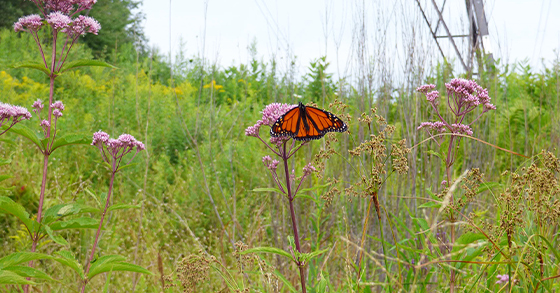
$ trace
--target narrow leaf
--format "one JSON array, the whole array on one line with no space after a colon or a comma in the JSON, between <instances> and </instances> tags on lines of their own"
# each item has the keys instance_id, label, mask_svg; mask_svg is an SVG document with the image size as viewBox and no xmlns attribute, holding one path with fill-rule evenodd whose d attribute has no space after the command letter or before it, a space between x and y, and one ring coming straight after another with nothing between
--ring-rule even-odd
<instances>
[{"instance_id":1,"label":"narrow leaf","mask_svg":"<svg viewBox=\"0 0 560 293\"><path fill-rule=\"evenodd\" d=\"M35 260L46 259L52 259L53 257L49 255L40 253L32 252L17 252L8 255L0 259L0 269L7 267L13 266Z\"/></svg>"},{"instance_id":2,"label":"narrow leaf","mask_svg":"<svg viewBox=\"0 0 560 293\"><path fill-rule=\"evenodd\" d=\"M251 191L256 192L272 192L283 193L282 191L276 188L256 188Z\"/></svg>"},{"instance_id":3,"label":"narrow leaf","mask_svg":"<svg viewBox=\"0 0 560 293\"><path fill-rule=\"evenodd\" d=\"M85 205L77 203L67 203L65 204L59 204L49 208L44 212L43 223L45 224L49 224L58 219L71 215L75 215L85 213L98 213L99 209Z\"/></svg>"},{"instance_id":4,"label":"narrow leaf","mask_svg":"<svg viewBox=\"0 0 560 293\"><path fill-rule=\"evenodd\" d=\"M437 208L441 207L441 203L437 202L435 202L429 201L431 202L427 202L417 207L420 208Z\"/></svg>"},{"instance_id":5,"label":"narrow leaf","mask_svg":"<svg viewBox=\"0 0 560 293\"><path fill-rule=\"evenodd\" d=\"M87 217L80 217L82 218L78 218L65 221L56 222L51 224L50 227L53 231L56 231L66 229L95 229L99 227L99 220Z\"/></svg>"},{"instance_id":6,"label":"narrow leaf","mask_svg":"<svg viewBox=\"0 0 560 293\"><path fill-rule=\"evenodd\" d=\"M26 210L19 204L15 202L9 198L4 196L0 196L0 212L8 213L16 217L26 226L29 231L33 231L34 223L30 218Z\"/></svg>"},{"instance_id":7,"label":"narrow leaf","mask_svg":"<svg viewBox=\"0 0 560 293\"><path fill-rule=\"evenodd\" d=\"M331 183L329 183L327 184L314 186L314 187L302 189L298 191L298 193L309 192L307 191L312 191L320 189L327 187L331 185Z\"/></svg>"},{"instance_id":8,"label":"narrow leaf","mask_svg":"<svg viewBox=\"0 0 560 293\"><path fill-rule=\"evenodd\" d=\"M89 145L92 143L92 139L91 134L68 134L56 139L52 147L51 151L53 151L60 147L70 145L75 145L79 144L84 145Z\"/></svg>"},{"instance_id":9,"label":"narrow leaf","mask_svg":"<svg viewBox=\"0 0 560 293\"><path fill-rule=\"evenodd\" d=\"M142 207L139 205L121 204L115 204L108 208L108 211L120 210L127 209L137 209Z\"/></svg>"},{"instance_id":10,"label":"narrow leaf","mask_svg":"<svg viewBox=\"0 0 560 293\"><path fill-rule=\"evenodd\" d=\"M138 163L133 163L125 165L119 167L117 170L118 171L119 171L130 168L134 166L138 165Z\"/></svg>"},{"instance_id":11,"label":"narrow leaf","mask_svg":"<svg viewBox=\"0 0 560 293\"><path fill-rule=\"evenodd\" d=\"M29 277L33 278L46 280L50 281L54 281L54 279L47 274L37 269L32 268L25 266L11 266L3 268L3 270L13 272L23 277Z\"/></svg>"},{"instance_id":12,"label":"narrow leaf","mask_svg":"<svg viewBox=\"0 0 560 293\"><path fill-rule=\"evenodd\" d=\"M0 166L6 165L10 163L11 163L12 159L11 158L5 159L0 158Z\"/></svg>"},{"instance_id":13,"label":"narrow leaf","mask_svg":"<svg viewBox=\"0 0 560 293\"><path fill-rule=\"evenodd\" d=\"M113 263L122 262L127 259L123 256L119 255L108 255L100 257L93 263L92 264L90 268L90 271L92 271L98 267L99 266L104 265L109 263Z\"/></svg>"},{"instance_id":14,"label":"narrow leaf","mask_svg":"<svg viewBox=\"0 0 560 293\"><path fill-rule=\"evenodd\" d=\"M287 257L287 258L292 259L292 255L288 252L278 248L272 247L258 247L254 248L251 248L238 253L244 255L250 253L269 253L276 254Z\"/></svg>"},{"instance_id":15,"label":"narrow leaf","mask_svg":"<svg viewBox=\"0 0 560 293\"><path fill-rule=\"evenodd\" d=\"M80 277L83 281L84 277L84 272L82 267L80 263L78 263L71 252L63 250L62 250L55 253L57 255L61 257L56 257L53 259L63 265L68 267L75 271Z\"/></svg>"},{"instance_id":16,"label":"narrow leaf","mask_svg":"<svg viewBox=\"0 0 560 293\"><path fill-rule=\"evenodd\" d=\"M135 272L144 274L153 275L153 273L146 269L140 266L124 262L120 262L116 263L112 262L110 263L106 263L102 265L97 266L88 273L88 280L102 273L112 271L112 272L119 271L124 271Z\"/></svg>"},{"instance_id":17,"label":"narrow leaf","mask_svg":"<svg viewBox=\"0 0 560 293\"><path fill-rule=\"evenodd\" d=\"M59 235L55 235L53 230L48 226L50 225L44 225L42 226L47 233L50 239L54 241L56 243L60 245L65 246L69 245L69 244L63 237Z\"/></svg>"},{"instance_id":18,"label":"narrow leaf","mask_svg":"<svg viewBox=\"0 0 560 293\"><path fill-rule=\"evenodd\" d=\"M0 182L13 177L14 176L8 175L0 175Z\"/></svg>"},{"instance_id":19,"label":"narrow leaf","mask_svg":"<svg viewBox=\"0 0 560 293\"><path fill-rule=\"evenodd\" d=\"M274 270L273 272L276 277L278 277L289 291L293 293L297 293L298 292L293 286L278 270Z\"/></svg>"},{"instance_id":20,"label":"narrow leaf","mask_svg":"<svg viewBox=\"0 0 560 293\"><path fill-rule=\"evenodd\" d=\"M74 69L80 67L98 66L111 68L115 69L118 68L110 64L100 60L93 60L83 59L81 60L77 60L65 63L61 70L60 69L60 73L62 73L71 69Z\"/></svg>"},{"instance_id":21,"label":"narrow leaf","mask_svg":"<svg viewBox=\"0 0 560 293\"><path fill-rule=\"evenodd\" d=\"M42 145L41 141L43 138L39 136L36 132L25 126L21 123L19 123L11 127L9 131L22 136L28 139L38 147L42 150L44 150L43 143ZM4 130L8 128L5 124L4 126L0 127L0 131L2 129Z\"/></svg>"},{"instance_id":22,"label":"narrow leaf","mask_svg":"<svg viewBox=\"0 0 560 293\"><path fill-rule=\"evenodd\" d=\"M10 271L0 270L0 284L17 284L21 285L22 284L27 284L34 285L37 283L27 280L25 278L15 273Z\"/></svg>"},{"instance_id":23,"label":"narrow leaf","mask_svg":"<svg viewBox=\"0 0 560 293\"><path fill-rule=\"evenodd\" d=\"M23 61L11 65L12 68L27 68L31 69L38 70L46 74L47 76L50 75L50 70L47 68L46 68L44 64L39 62L33 61Z\"/></svg>"}]
</instances>

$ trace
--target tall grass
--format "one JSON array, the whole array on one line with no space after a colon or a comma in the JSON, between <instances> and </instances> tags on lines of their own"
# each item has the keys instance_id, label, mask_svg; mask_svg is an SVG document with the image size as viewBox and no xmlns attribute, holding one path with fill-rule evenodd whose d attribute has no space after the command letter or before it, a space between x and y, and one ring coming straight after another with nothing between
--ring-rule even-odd
<instances>
[{"instance_id":1,"label":"tall grass","mask_svg":"<svg viewBox=\"0 0 560 293\"><path fill-rule=\"evenodd\" d=\"M138 155L145 161L120 172L113 190L114 199L139 208L106 214L104 235L98 245L99 255L121 254L152 271L156 276L112 272L87 284L91 291L199 292L225 290L279 292L295 291L301 279L298 268L287 258L275 254L246 253L256 247L275 247L290 252L291 214L278 192L253 192L274 185L259 161L268 151L261 143L244 135L244 130L261 117L260 111L271 102L295 103L299 95L339 115L348 124L350 132L333 137L331 142L313 141L287 163L296 171L312 160L320 171L305 188L310 188L293 205L304 253L327 249L304 267L308 292L423 292L448 291L452 282L455 291L548 292L558 291L558 241L556 235L558 188L558 173L554 148L560 141L558 125L560 64L557 59L539 73L524 64L498 64L495 74L480 74L478 81L489 93L498 110L482 117L476 124L478 139L532 158L526 159L465 137L455 152L455 162L448 177L442 151L417 129L420 123L434 118L427 102L414 89L427 81L441 90L453 75L448 64L430 65L421 52L426 48L411 43L411 35L402 35L409 54L401 74L392 71L387 45L370 46L385 43L382 34L372 43L364 30L356 36L356 63L334 78L325 57L312 64L305 80L297 78L289 64L279 66L277 60L261 61L254 59L238 66L221 67L203 59L176 58L172 80L169 66L158 52L143 55L130 44L119 44L110 60L119 70L91 68L69 72L56 79L54 95L65 101L66 113L57 127L90 134L100 129L134 134L146 143L147 151ZM49 164L53 179L45 186L45 208L64 201L96 206L95 191L108 189L110 179L95 148L83 146L54 153ZM0 158L10 160L0 172L14 176L0 183L0 195L7 196L36 214L41 154L19 137L8 133L0 138ZM0 101L28 106L48 92L45 78L30 71L9 69L12 60L33 59L30 37L0 31ZM395 127L380 144L390 150L402 139L407 139L409 169L407 175L391 176L376 186L375 216L369 216L373 199L359 192L361 182L371 180L372 165L382 172L391 172L391 164L376 166L376 156L366 152L353 156L349 151L385 131L386 125L360 119L377 106L377 114ZM28 251L31 246L16 219L0 213L1 257L15 251ZM69 269L44 259L35 265L61 282L43 282L37 287L42 291L69 291L76 278ZM79 261L88 258L95 231L87 229L61 233ZM445 199L450 191L457 200L475 194L462 208L452 211L457 218L451 223L443 222ZM61 246L45 239L37 244L40 252L60 251ZM477 187L467 175L476 167L483 175ZM92 54L79 44L71 54L87 57ZM0 291L18 290L16 285L0 285ZM497 275L505 275L512 281L497 284ZM448 191L441 186L441 180L451 178ZM452 225L456 232L452 240L445 225ZM357 27L366 28L367 18Z\"/></svg>"}]
</instances>

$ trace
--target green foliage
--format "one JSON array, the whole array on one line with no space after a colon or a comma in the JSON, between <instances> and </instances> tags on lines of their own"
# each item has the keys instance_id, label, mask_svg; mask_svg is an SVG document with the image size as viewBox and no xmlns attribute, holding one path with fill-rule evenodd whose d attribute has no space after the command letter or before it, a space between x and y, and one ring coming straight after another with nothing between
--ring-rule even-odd
<instances>
[{"instance_id":1,"label":"green foliage","mask_svg":"<svg viewBox=\"0 0 560 293\"><path fill-rule=\"evenodd\" d=\"M431 117L417 95L402 85L380 84L375 94L334 82L325 56L314 61L303 79L297 80L281 73L279 60L260 61L255 57L247 64L226 67L208 66L208 61L182 56L173 68L175 80L171 81L170 67L163 55L136 51L129 31L116 32L132 19L123 9L134 3L122 2L116 11L124 19L103 21L99 38L85 39L94 49L78 44L69 59L91 60L92 56L101 56L119 70L110 70L108 66L78 67L76 62L56 80L55 100L63 100L67 108L57 127L75 135L61 135L54 143L44 214L41 228L34 226L39 191L42 156L35 146L45 149L37 115L15 126L0 140L0 226L0 238L5 248L0 253L0 284L49 283L42 290L66 290L48 275L61 282L88 279L88 291L105 287L113 291L131 291L134 283L137 291L161 292L161 280L176 272L177 263L186 255L202 251L218 257L222 266L209 273L208 281L197 287L201 292L250 287L253 291L299 292L297 271L287 239L291 226L286 199L274 186L260 158L268 152L257 139L244 136L244 129L260 119L263 106L272 102L295 103L294 95L301 95L304 102L313 101L325 108L337 97L347 103L349 117L359 117L376 104L381 115L397 128L387 140L387 147L404 137L416 143L428 137L415 131L417 122ZM337 134L332 157L324 160L326 170L300 189L296 201L296 216L299 220L304 253L295 257L305 259L310 292L366 292L370 290L431 292L448 290L451 271L457 272L458 292L509 291L496 284L496 275L509 274L520 283L513 285L513 292L558 290L556 279L541 281L556 274L559 256L558 241L553 228L535 224L536 212L523 213L523 227L517 230L510 249L507 240L487 223L499 226L504 210L498 194L509 187L501 172L526 167L530 162L465 139L458 150L454 177L473 167L481 167L485 181L477 190L476 200L460 210L466 217L455 223L458 232L451 248L449 236L438 227L441 185L443 174L442 161L448 149L427 142L417 147L409 157L411 170L408 175L390 177L379 189L382 219L372 216L368 225L361 279L356 259L369 198L355 197L349 187L360 185L375 158L367 154L353 162L347 154L365 138L378 134L381 128L360 126L353 119L347 120L351 134ZM559 143L558 62L538 73L522 64L507 66L498 64L496 77L481 77L480 83L487 86L497 110L473 125L478 138L528 156ZM48 84L42 71L9 67L18 60L42 63L29 36L0 30L0 89L2 101L29 107L35 100L48 98ZM96 147L90 147L92 133L101 129L115 136L127 132L145 143L148 151L137 155L133 164L125 165L133 155L125 158L114 187L115 203L110 207L99 246L99 256L86 277L82 262L88 258L100 212L104 206L110 177ZM325 140L308 143L289 164L298 173L324 146ZM250 246L237 256L257 254L248 270L239 269L232 242L242 241ZM448 63L435 68L431 79L441 90L452 75ZM37 251L58 251L50 255L15 251L29 251L28 231L40 231L42 238ZM538 260L537 249L543 249L543 271L537 261L526 266L525 259ZM98 2L100 22L110 5ZM33 270L23 265L32 260L41 260ZM94 276L123 270L104 279ZM474 224L487 234L465 228ZM455 198L462 198L465 192L459 187ZM262 127L261 136L266 140L268 128ZM339 181L331 184L324 178L335 178ZM215 215L220 214L225 229ZM148 276L156 271L158 278ZM252 48L256 57L256 42Z\"/></svg>"}]
</instances>

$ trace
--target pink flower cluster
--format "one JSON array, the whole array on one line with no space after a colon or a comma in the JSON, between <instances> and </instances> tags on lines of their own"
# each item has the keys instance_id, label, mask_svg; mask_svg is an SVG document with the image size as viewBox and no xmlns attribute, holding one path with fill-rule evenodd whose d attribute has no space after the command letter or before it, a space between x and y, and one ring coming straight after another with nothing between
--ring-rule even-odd
<instances>
[{"instance_id":1,"label":"pink flower cluster","mask_svg":"<svg viewBox=\"0 0 560 293\"><path fill-rule=\"evenodd\" d=\"M14 125L24 119L29 120L32 116L26 108L19 106L9 105L11 104L0 103L0 127L6 122L11 121L10 127Z\"/></svg>"},{"instance_id":2,"label":"pink flower cluster","mask_svg":"<svg viewBox=\"0 0 560 293\"><path fill-rule=\"evenodd\" d=\"M41 111L43 110L44 106L41 100L39 98L38 100L34 102L32 106L35 109L33 110L36 114L40 115Z\"/></svg>"},{"instance_id":3,"label":"pink flower cluster","mask_svg":"<svg viewBox=\"0 0 560 293\"><path fill-rule=\"evenodd\" d=\"M274 172L277 169L279 162L278 160L274 160L269 156L267 155L262 158L262 160L264 164L269 170Z\"/></svg>"},{"instance_id":4,"label":"pink flower cluster","mask_svg":"<svg viewBox=\"0 0 560 293\"><path fill-rule=\"evenodd\" d=\"M446 128L446 124L440 121L435 121L437 122L422 122L418 128L416 129L418 130L422 129L422 128L435 131L438 132L445 132Z\"/></svg>"},{"instance_id":5,"label":"pink flower cluster","mask_svg":"<svg viewBox=\"0 0 560 293\"><path fill-rule=\"evenodd\" d=\"M65 14L74 14L84 10L91 9L93 5L98 1L96 0L30 0L33 2L43 11L59 11Z\"/></svg>"},{"instance_id":6,"label":"pink flower cluster","mask_svg":"<svg viewBox=\"0 0 560 293\"><path fill-rule=\"evenodd\" d=\"M497 279L496 284L504 284L509 282L509 275L505 274L503 275L497 275Z\"/></svg>"},{"instance_id":7,"label":"pink flower cluster","mask_svg":"<svg viewBox=\"0 0 560 293\"><path fill-rule=\"evenodd\" d=\"M484 89L473 80L459 79L456 78L445 84L447 91L447 104L454 117L454 123L448 123L439 112L438 107L440 95L438 91L434 90L436 86L433 84L429 84L418 87L417 91L423 93L435 112L440 121L432 122L423 122L418 126L417 130L424 129L429 131L442 132L449 131L453 133L458 133L462 134L473 135L473 131L471 125L481 117L485 113L490 110L495 110L496 108L490 101L487 89ZM483 106L482 112L468 124L463 124L464 119L467 114L475 110L479 105Z\"/></svg>"},{"instance_id":8,"label":"pink flower cluster","mask_svg":"<svg viewBox=\"0 0 560 293\"><path fill-rule=\"evenodd\" d=\"M63 29L66 29L72 21L70 17L66 15L59 11L55 11L57 12L53 12L48 15L47 14L46 20L49 25L53 27L53 29L59 31Z\"/></svg>"},{"instance_id":9,"label":"pink flower cluster","mask_svg":"<svg viewBox=\"0 0 560 293\"><path fill-rule=\"evenodd\" d=\"M303 177L307 177L308 176L312 173L316 171L316 168L310 163L308 163L303 169Z\"/></svg>"},{"instance_id":10,"label":"pink flower cluster","mask_svg":"<svg viewBox=\"0 0 560 293\"><path fill-rule=\"evenodd\" d=\"M462 105L466 105L466 107L473 106L483 105L485 111L492 110L496 109L494 105L490 103L491 98L489 96L487 89L484 89L473 80L469 80L456 78L449 81L451 82L445 84L447 91L448 95L453 97L458 107L461 107Z\"/></svg>"},{"instance_id":11,"label":"pink flower cluster","mask_svg":"<svg viewBox=\"0 0 560 293\"><path fill-rule=\"evenodd\" d=\"M469 125L461 124L452 124L453 132L456 133L460 133L469 135L473 135L473 132L470 126Z\"/></svg>"},{"instance_id":12,"label":"pink flower cluster","mask_svg":"<svg viewBox=\"0 0 560 293\"><path fill-rule=\"evenodd\" d=\"M62 113L62 112L65 108L62 102L60 101L56 101L55 103L51 104L51 107L53 110L52 114L55 116L55 119L59 118L64 115Z\"/></svg>"},{"instance_id":13,"label":"pink flower cluster","mask_svg":"<svg viewBox=\"0 0 560 293\"><path fill-rule=\"evenodd\" d=\"M40 16L36 14L32 14L32 15L25 16L20 18L19 19L15 24L14 22L14 28L15 32L23 31L34 32L40 29L44 24L41 17Z\"/></svg>"},{"instance_id":14,"label":"pink flower cluster","mask_svg":"<svg viewBox=\"0 0 560 293\"><path fill-rule=\"evenodd\" d=\"M266 106L262 112L262 116L261 120L258 120L254 126L249 126L245 131L245 135L250 136L258 137L258 134L261 126L264 125L272 126L276 121L279 118L291 109L292 109L298 105L283 104L279 103L273 103ZM271 141L272 143L276 143Z\"/></svg>"},{"instance_id":15,"label":"pink flower cluster","mask_svg":"<svg viewBox=\"0 0 560 293\"><path fill-rule=\"evenodd\" d=\"M88 16L80 15L72 20L71 16L84 10L90 9L98 0L31 0L39 7L48 25L52 26L54 30L64 32L74 39L81 35L88 33L92 33L97 35L101 27L98 21ZM22 17L13 25L16 32L25 31L35 33L45 24L41 16L35 14Z\"/></svg>"},{"instance_id":16,"label":"pink flower cluster","mask_svg":"<svg viewBox=\"0 0 560 293\"><path fill-rule=\"evenodd\" d=\"M118 137L118 139L111 139L109 135L102 131L98 131L93 134L93 139L91 145L97 146L102 154L104 160L114 168L113 171L117 170L122 159L125 155L129 153L135 149L136 151L135 155L140 151L146 149L143 143L135 139L132 135L128 134L123 134ZM130 161L132 161L133 157Z\"/></svg>"},{"instance_id":17,"label":"pink flower cluster","mask_svg":"<svg viewBox=\"0 0 560 293\"><path fill-rule=\"evenodd\" d=\"M97 21L91 17L87 16L80 15L75 19L72 22L68 27L61 31L73 37L76 37L81 35L85 35L87 33L94 33L96 36L101 28L101 26L98 21Z\"/></svg>"}]
</instances>

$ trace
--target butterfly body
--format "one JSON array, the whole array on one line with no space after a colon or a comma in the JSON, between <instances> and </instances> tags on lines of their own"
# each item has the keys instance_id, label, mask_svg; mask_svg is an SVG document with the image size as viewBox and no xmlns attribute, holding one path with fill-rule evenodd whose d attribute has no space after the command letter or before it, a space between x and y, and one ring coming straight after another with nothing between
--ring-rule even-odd
<instances>
[{"instance_id":1,"label":"butterfly body","mask_svg":"<svg viewBox=\"0 0 560 293\"><path fill-rule=\"evenodd\" d=\"M331 113L314 107L304 105L300 102L298 106L291 109L278 119L273 125L270 131L272 137L278 137L287 136L299 141L306 141L319 139L329 132L345 132L347 129L347 125L337 117Z\"/></svg>"}]
</instances>

